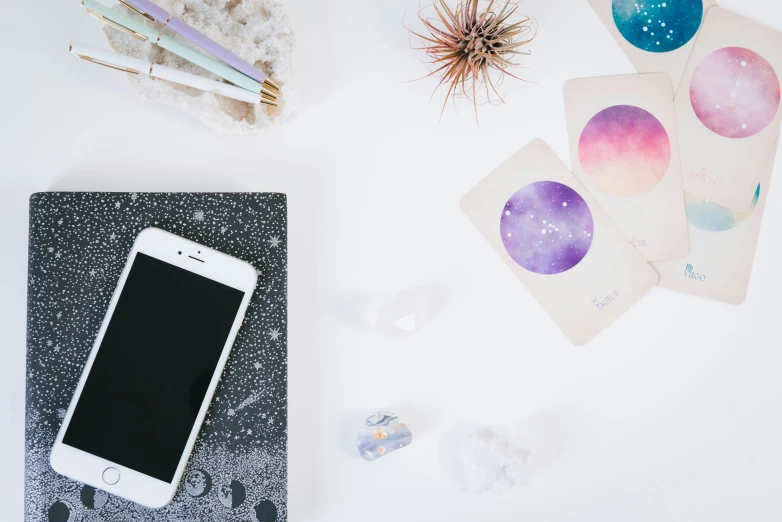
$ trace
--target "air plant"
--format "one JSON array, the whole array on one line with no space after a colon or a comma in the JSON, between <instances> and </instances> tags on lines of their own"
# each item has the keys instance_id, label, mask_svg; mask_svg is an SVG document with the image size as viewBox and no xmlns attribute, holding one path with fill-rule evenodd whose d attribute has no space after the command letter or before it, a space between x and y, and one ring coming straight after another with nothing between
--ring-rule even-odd
<instances>
[{"instance_id":1,"label":"air plant","mask_svg":"<svg viewBox=\"0 0 782 522\"><path fill-rule=\"evenodd\" d=\"M522 65L513 61L517 56L531 54L520 49L531 42L535 36L535 24L531 18L517 14L518 4L512 0L506 0L498 12L499 1L489 0L487 6L481 10L479 5L486 0L458 0L455 10L451 10L445 0L433 0L433 7L438 17L427 17L422 10L417 14L428 34L421 34L409 29L410 33L420 38L423 46L415 49L424 50L431 59L430 63L434 68L426 77L440 75L440 81L434 92L444 85L448 85L448 91L441 113L452 96L463 95L472 102L478 119L478 96L485 89L486 101L493 105L501 105L504 101L497 89L506 75L525 82L507 69ZM492 74L500 74L498 79L492 80Z\"/></svg>"}]
</instances>

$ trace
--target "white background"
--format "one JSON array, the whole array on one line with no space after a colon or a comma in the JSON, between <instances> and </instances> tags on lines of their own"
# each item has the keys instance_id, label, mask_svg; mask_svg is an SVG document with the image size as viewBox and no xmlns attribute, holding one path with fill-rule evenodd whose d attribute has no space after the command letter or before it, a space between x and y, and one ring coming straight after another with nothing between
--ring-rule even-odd
<instances>
[{"instance_id":1,"label":"white background","mask_svg":"<svg viewBox=\"0 0 782 522\"><path fill-rule=\"evenodd\" d=\"M441 96L429 101L435 80L405 83L425 73L422 53L411 49L402 23L413 22L418 0L290 0L289 12L296 34L295 79L301 98L301 113L294 123L248 138L221 138L181 111L142 101L132 93L123 75L77 61L66 52L70 39L106 47L99 23L85 15L76 1L4 1L0 26L0 49L4 71L0 91L0 333L0 519L17 522L23 516L24 400L28 196L33 192L49 190L185 191L284 191L289 195L290 309L290 518L294 521L438 521L761 522L782 520L782 353L779 333L781 186L771 189L747 303L738 308L656 289L587 347L573 348L457 208L459 198L496 166L531 139L541 137L569 162L561 86L570 78L633 72L631 65L584 0L527 0L522 9L538 19L541 29L523 75L539 85L506 81L507 106L481 109L480 127L465 104L440 116ZM560 453L522 488L507 496L466 494L459 481L457 446L469 427L512 424L545 425ZM432 285L445 295L444 308L425 329L407 341L391 341L372 331L371 321L379 303L417 285ZM353 445L360 419L381 408L394 411L410 424L416 438L410 447L370 464L359 459ZM723 0L723 5L782 30L782 4L777 0Z\"/></svg>"}]
</instances>

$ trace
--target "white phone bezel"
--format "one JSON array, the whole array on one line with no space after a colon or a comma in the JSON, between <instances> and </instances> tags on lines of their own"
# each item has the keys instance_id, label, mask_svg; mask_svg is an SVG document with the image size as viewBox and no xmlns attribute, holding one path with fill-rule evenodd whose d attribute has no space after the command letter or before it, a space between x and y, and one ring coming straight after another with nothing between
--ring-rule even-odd
<instances>
[{"instance_id":1,"label":"white phone bezel","mask_svg":"<svg viewBox=\"0 0 782 522\"><path fill-rule=\"evenodd\" d=\"M257 271L248 263L156 228L147 228L138 235L132 248L85 366L59 431L50 456L50 464L55 471L70 478L154 509L165 506L173 499L223 370L257 282ZM131 266L139 252L240 290L245 293L193 427L171 483L165 482L64 444L62 440L113 313L118 299L122 292ZM103 481L103 472L110 466L120 471L120 480L113 486Z\"/></svg>"}]
</instances>

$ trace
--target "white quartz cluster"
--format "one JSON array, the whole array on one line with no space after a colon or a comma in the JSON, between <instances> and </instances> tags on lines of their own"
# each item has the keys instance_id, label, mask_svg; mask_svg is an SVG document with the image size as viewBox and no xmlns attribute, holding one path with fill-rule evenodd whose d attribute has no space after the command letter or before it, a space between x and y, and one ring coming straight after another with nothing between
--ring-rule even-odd
<instances>
[{"instance_id":1,"label":"white quartz cluster","mask_svg":"<svg viewBox=\"0 0 782 522\"><path fill-rule=\"evenodd\" d=\"M495 493L503 493L525 481L529 474L531 451L527 449L525 441L508 430L485 429L468 437L462 444L460 455L466 488L469 492L474 493L489 491Z\"/></svg>"},{"instance_id":2,"label":"white quartz cluster","mask_svg":"<svg viewBox=\"0 0 782 522\"><path fill-rule=\"evenodd\" d=\"M296 95L289 85L291 74L291 58L294 40L282 0L154 0L157 4L263 71L283 88L278 98L279 108L242 102L142 75L128 74L129 81L134 90L145 99L180 108L194 115L210 127L225 135L244 135L256 133L262 128L284 122L292 118L295 110ZM107 26L105 32L111 46L117 52L152 61L158 64L211 78L219 79L206 71L151 43L140 41ZM112 8L148 25L162 25L145 19L122 4L118 4ZM167 34L189 45L193 45L169 30Z\"/></svg>"}]
</instances>

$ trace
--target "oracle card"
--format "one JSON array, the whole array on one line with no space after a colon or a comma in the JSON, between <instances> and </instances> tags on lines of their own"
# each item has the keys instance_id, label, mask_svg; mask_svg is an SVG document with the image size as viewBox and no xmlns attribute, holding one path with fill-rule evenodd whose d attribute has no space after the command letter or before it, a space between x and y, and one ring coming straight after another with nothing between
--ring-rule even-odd
<instances>
[{"instance_id":1,"label":"oracle card","mask_svg":"<svg viewBox=\"0 0 782 522\"><path fill-rule=\"evenodd\" d=\"M675 100L676 114L678 121L685 191L736 211L745 212L750 208L754 192L777 135L782 118L779 75L782 71L782 33L718 7L713 7L708 13Z\"/></svg>"},{"instance_id":2,"label":"oracle card","mask_svg":"<svg viewBox=\"0 0 782 522\"><path fill-rule=\"evenodd\" d=\"M565 102L573 173L592 195L648 262L681 258L689 252L689 245L683 193L677 128L669 76L659 73L572 80L565 85Z\"/></svg>"},{"instance_id":3,"label":"oracle card","mask_svg":"<svg viewBox=\"0 0 782 522\"><path fill-rule=\"evenodd\" d=\"M597 14L639 73L654 72L663 72L668 74L673 82L674 90L679 86L705 15L709 9L717 4L717 0L671 0L652 2L641 0L588 0Z\"/></svg>"},{"instance_id":4,"label":"oracle card","mask_svg":"<svg viewBox=\"0 0 782 522\"><path fill-rule=\"evenodd\" d=\"M660 277L659 286L733 304L741 304L746 297L764 211L777 152L778 138L762 172L761 180L753 192L751 206L747 212L738 212L689 193L685 194L691 242L691 253L683 259L651 264Z\"/></svg>"},{"instance_id":5,"label":"oracle card","mask_svg":"<svg viewBox=\"0 0 782 522\"><path fill-rule=\"evenodd\" d=\"M544 141L535 140L515 154L461 199L461 208L501 258L570 340L577 345L583 345L614 321L657 283L656 274L584 187L578 181Z\"/></svg>"}]
</instances>

